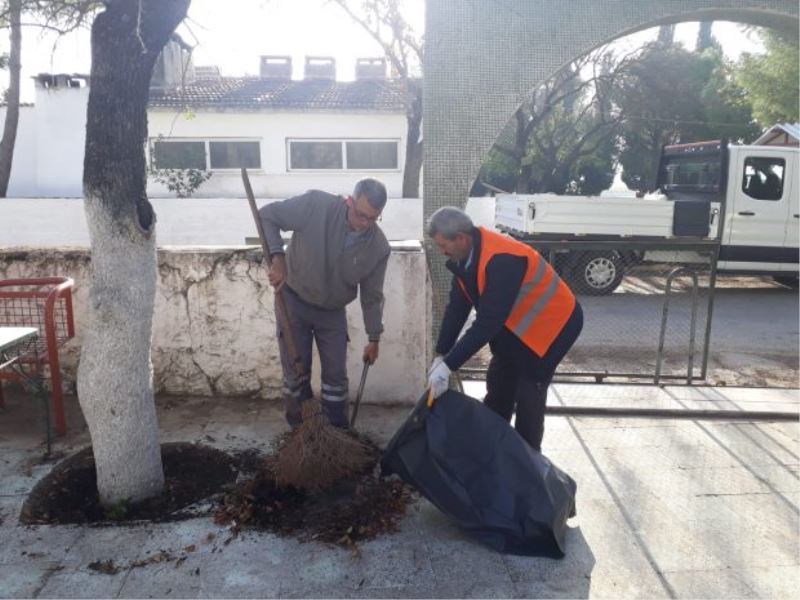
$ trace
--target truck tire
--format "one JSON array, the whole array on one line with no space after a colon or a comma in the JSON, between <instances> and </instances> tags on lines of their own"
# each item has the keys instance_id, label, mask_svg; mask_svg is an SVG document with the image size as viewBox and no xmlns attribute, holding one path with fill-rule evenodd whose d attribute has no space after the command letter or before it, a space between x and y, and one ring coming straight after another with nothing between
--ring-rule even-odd
<instances>
[{"instance_id":1,"label":"truck tire","mask_svg":"<svg viewBox=\"0 0 800 600\"><path fill-rule=\"evenodd\" d=\"M577 294L599 296L611 294L620 284L624 276L624 265L618 254L614 252L587 252L578 258L571 269L568 280L573 291Z\"/></svg>"}]
</instances>

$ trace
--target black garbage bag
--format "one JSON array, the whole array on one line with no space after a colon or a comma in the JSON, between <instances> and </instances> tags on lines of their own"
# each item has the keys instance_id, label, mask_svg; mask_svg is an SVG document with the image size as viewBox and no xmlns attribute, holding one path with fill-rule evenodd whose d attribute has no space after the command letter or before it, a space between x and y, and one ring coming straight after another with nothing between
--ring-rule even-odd
<instances>
[{"instance_id":1,"label":"black garbage bag","mask_svg":"<svg viewBox=\"0 0 800 600\"><path fill-rule=\"evenodd\" d=\"M470 397L451 390L439 397L429 410L424 396L387 446L381 461L383 474L395 473L413 486L461 527L485 544L503 553L560 558L564 556L564 537L567 519L574 515L576 483L540 453L532 449L506 421L482 403Z\"/></svg>"}]
</instances>

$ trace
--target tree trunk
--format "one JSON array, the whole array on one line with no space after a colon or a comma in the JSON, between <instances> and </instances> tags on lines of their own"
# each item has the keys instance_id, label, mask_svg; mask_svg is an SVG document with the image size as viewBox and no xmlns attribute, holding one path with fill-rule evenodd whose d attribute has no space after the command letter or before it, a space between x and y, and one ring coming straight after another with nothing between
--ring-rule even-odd
<instances>
[{"instance_id":1,"label":"tree trunk","mask_svg":"<svg viewBox=\"0 0 800 600\"><path fill-rule=\"evenodd\" d=\"M407 133L405 163L404 167L402 197L407 198L419 198L420 173L423 162L422 124L423 106L421 82L413 81L407 81L407 87L410 98L407 110Z\"/></svg>"},{"instance_id":2,"label":"tree trunk","mask_svg":"<svg viewBox=\"0 0 800 600\"><path fill-rule=\"evenodd\" d=\"M8 6L10 26L9 83L5 121L2 139L0 143L0 197L6 197L10 178L19 117L20 77L21 67L21 0L10 0Z\"/></svg>"},{"instance_id":3,"label":"tree trunk","mask_svg":"<svg viewBox=\"0 0 800 600\"><path fill-rule=\"evenodd\" d=\"M79 401L89 427L97 470L97 483L101 501L107 505L123 501L137 501L160 494L164 480L154 399L150 350L157 270L154 229L155 215L146 195L145 145L147 134L147 108L150 81L155 61L175 28L186 15L190 0L111 0L94 21L91 34L92 56L83 182L86 214L92 246L92 269L87 318L78 376Z\"/></svg>"}]
</instances>

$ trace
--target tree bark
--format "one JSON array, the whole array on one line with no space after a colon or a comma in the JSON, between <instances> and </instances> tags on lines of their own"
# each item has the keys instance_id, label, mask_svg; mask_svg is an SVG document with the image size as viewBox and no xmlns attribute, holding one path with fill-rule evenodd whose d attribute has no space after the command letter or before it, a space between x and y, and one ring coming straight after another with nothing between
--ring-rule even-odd
<instances>
[{"instance_id":1,"label":"tree bark","mask_svg":"<svg viewBox=\"0 0 800 600\"><path fill-rule=\"evenodd\" d=\"M10 0L8 6L10 26L9 79L9 86L7 96L7 104L3 134L0 143L0 197L6 197L10 178L19 118L20 79L21 67L21 6L22 0Z\"/></svg>"},{"instance_id":2,"label":"tree bark","mask_svg":"<svg viewBox=\"0 0 800 600\"><path fill-rule=\"evenodd\" d=\"M409 104L407 108L407 127L406 150L403 180L402 197L407 198L419 198L420 173L423 162L422 124L423 108L422 89L421 82L411 80L407 80L407 84L409 99Z\"/></svg>"},{"instance_id":3,"label":"tree bark","mask_svg":"<svg viewBox=\"0 0 800 600\"><path fill-rule=\"evenodd\" d=\"M106 506L122 501L137 501L160 494L164 480L154 400L150 346L157 275L157 262L154 229L156 216L146 196L145 144L147 136L147 109L149 85L155 61L175 28L185 16L191 0L110 0L94 21L91 34L92 56L83 182L86 214L92 246L92 268L87 319L78 374L79 400L89 428L97 470L97 482L101 500Z\"/></svg>"}]
</instances>

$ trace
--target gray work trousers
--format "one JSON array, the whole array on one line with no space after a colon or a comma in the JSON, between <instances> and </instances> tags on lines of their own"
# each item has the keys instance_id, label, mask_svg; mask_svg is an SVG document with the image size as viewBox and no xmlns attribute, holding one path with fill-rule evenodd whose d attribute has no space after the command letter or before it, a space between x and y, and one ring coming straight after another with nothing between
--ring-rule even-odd
<instances>
[{"instance_id":1,"label":"gray work trousers","mask_svg":"<svg viewBox=\"0 0 800 600\"><path fill-rule=\"evenodd\" d=\"M281 319L277 319L279 347L284 380L284 405L286 420L293 428L302 422L302 403L313 397L310 379L312 364L312 341L316 341L321 365L321 402L324 413L333 426L347 427L348 380L346 366L346 355L348 338L345 308L329 310L314 306L301 299L294 290L284 284L282 291L289 313L289 319L300 362L303 366L304 376L300 379L293 368L284 334L281 328ZM279 308L276 300L276 316Z\"/></svg>"}]
</instances>

